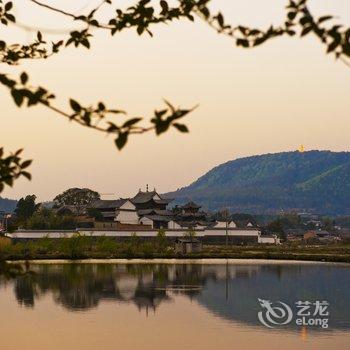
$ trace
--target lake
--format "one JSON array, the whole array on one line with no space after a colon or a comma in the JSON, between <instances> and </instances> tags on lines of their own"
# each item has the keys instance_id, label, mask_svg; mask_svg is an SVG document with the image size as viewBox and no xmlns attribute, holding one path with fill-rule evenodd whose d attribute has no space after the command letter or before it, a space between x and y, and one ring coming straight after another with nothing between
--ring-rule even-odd
<instances>
[{"instance_id":1,"label":"lake","mask_svg":"<svg viewBox=\"0 0 350 350\"><path fill-rule=\"evenodd\" d=\"M231 260L187 261L134 261L71 263L64 262L34 263L23 267L23 271L19 274L8 271L0 273L0 350L31 350L82 349L86 350L117 349L129 350L134 349L177 349L203 350L262 349L325 349L349 350L350 343L350 265L317 263L299 263Z\"/></svg>"}]
</instances>

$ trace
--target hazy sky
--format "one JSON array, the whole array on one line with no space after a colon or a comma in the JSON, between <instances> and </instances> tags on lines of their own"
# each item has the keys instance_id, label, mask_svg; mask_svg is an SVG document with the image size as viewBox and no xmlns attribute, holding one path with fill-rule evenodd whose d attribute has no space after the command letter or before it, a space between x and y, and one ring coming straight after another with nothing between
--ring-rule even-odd
<instances>
[{"instance_id":1,"label":"hazy sky","mask_svg":"<svg viewBox=\"0 0 350 350\"><path fill-rule=\"evenodd\" d=\"M75 125L42 107L17 109L7 91L0 86L0 143L10 152L24 146L26 157L35 159L31 169L33 181L19 180L12 189L7 188L1 196L16 198L33 192L42 200L50 200L58 193L70 187L89 187L103 193L115 193L117 197L130 195L147 184L163 193L188 184L216 165L243 156L297 149L301 143L308 149L350 150L349 138L350 124L349 107L350 69L330 56L325 55L323 46L313 37L302 39L278 38L254 50L237 49L229 39L218 35L200 21L194 22L182 21L174 24L153 27L154 37L138 37L133 30L111 37L105 33L97 31L91 50L70 48L46 61L29 62L17 67L1 66L1 71L16 73L26 70L30 74L33 84L41 84L57 94L59 106L66 108L68 98L73 97L87 104L103 100L111 107L125 109L133 116L151 117L154 109L162 107L162 97L182 107L191 107L198 103L200 107L185 120L191 130L190 134L180 134L174 131L157 138L152 134L134 137L120 154L113 145L113 139ZM230 22L258 26L280 23L284 15L285 0L213 0L214 8L220 8ZM72 24L63 17L37 7L28 0L16 0L16 13L21 23L55 29L74 28ZM350 26L350 0L315 0L310 2L314 12L319 15L332 13L339 16L340 22ZM25 42L31 40L35 34L12 27L5 29L1 28L0 37L7 42L19 40ZM100 1L77 0L73 2L66 0L45 1L77 13L83 8L88 9ZM135 1L114 1L122 6Z\"/></svg>"}]
</instances>

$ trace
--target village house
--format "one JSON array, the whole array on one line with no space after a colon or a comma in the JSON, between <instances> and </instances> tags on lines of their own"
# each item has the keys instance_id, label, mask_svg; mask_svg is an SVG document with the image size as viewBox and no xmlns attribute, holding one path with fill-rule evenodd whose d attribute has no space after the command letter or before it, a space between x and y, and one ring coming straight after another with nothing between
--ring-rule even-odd
<instances>
[{"instance_id":1,"label":"village house","mask_svg":"<svg viewBox=\"0 0 350 350\"><path fill-rule=\"evenodd\" d=\"M321 219L319 215L318 214L308 213L298 213L297 215L302 224L306 226L313 226L317 228L322 227L323 224Z\"/></svg>"},{"instance_id":2,"label":"village house","mask_svg":"<svg viewBox=\"0 0 350 350\"><path fill-rule=\"evenodd\" d=\"M237 226L237 225L234 221L230 220L225 221L221 220L217 220L215 226L215 228L236 228Z\"/></svg>"},{"instance_id":3,"label":"village house","mask_svg":"<svg viewBox=\"0 0 350 350\"><path fill-rule=\"evenodd\" d=\"M230 219L226 220L216 220L215 224L215 228L250 228L257 227L257 224L252 221L246 220L233 220Z\"/></svg>"},{"instance_id":4,"label":"village house","mask_svg":"<svg viewBox=\"0 0 350 350\"><path fill-rule=\"evenodd\" d=\"M197 253L202 251L202 242L195 238L177 238L175 242L175 253L186 254L193 253Z\"/></svg>"},{"instance_id":5,"label":"village house","mask_svg":"<svg viewBox=\"0 0 350 350\"><path fill-rule=\"evenodd\" d=\"M304 235L307 231L304 229L288 229L286 230L285 231L287 240L290 241L300 241L304 239Z\"/></svg>"},{"instance_id":6,"label":"village house","mask_svg":"<svg viewBox=\"0 0 350 350\"><path fill-rule=\"evenodd\" d=\"M258 239L258 243L263 244L270 244L277 245L281 244L281 242L280 237L279 239L277 235L260 235L260 237Z\"/></svg>"},{"instance_id":7,"label":"village house","mask_svg":"<svg viewBox=\"0 0 350 350\"><path fill-rule=\"evenodd\" d=\"M340 239L338 236L331 233L325 230L311 230L313 231L308 231L304 234L303 239L306 241L310 241L312 240L322 242L328 242L340 240Z\"/></svg>"},{"instance_id":8,"label":"village house","mask_svg":"<svg viewBox=\"0 0 350 350\"><path fill-rule=\"evenodd\" d=\"M98 211L101 215L104 221L114 221L127 224L139 224L139 218L137 213L135 204L129 199L119 199L117 200L97 200L92 204L92 208Z\"/></svg>"}]
</instances>

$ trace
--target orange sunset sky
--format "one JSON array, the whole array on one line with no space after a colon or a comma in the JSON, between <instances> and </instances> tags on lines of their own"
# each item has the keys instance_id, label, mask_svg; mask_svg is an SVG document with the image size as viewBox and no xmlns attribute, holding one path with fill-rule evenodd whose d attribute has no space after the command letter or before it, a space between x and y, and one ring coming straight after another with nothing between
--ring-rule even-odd
<instances>
[{"instance_id":1,"label":"orange sunset sky","mask_svg":"<svg viewBox=\"0 0 350 350\"><path fill-rule=\"evenodd\" d=\"M33 181L19 180L12 189L6 188L1 196L14 198L33 193L41 200L50 200L58 193L70 187L88 187L103 193L115 193L117 197L131 195L147 183L161 192L170 191L189 184L214 166L235 158L257 154L293 150L304 144L307 149L349 150L350 117L349 113L350 69L325 53L325 49L313 35L304 39L292 38L278 38L256 49L246 50L236 48L230 39L219 35L199 20L194 23L185 20L167 25L153 26L154 37L138 36L133 29L111 37L107 33L96 31L91 50L70 48L46 61L28 62L16 67L1 66L1 71L16 74L26 69L34 85L39 84L56 93L58 106L69 109L67 102L70 96L87 104L103 100L108 106L127 110L131 116L152 117L153 109L162 107L162 97L182 107L191 107L199 103L199 108L184 120L190 129L190 135L172 131L158 138L151 134L133 137L121 153L117 151L111 138L69 123L61 117L41 107L17 109L6 89L0 86L0 145L10 152L24 146L24 157L35 159L31 169ZM221 9L230 23L257 26L267 26L272 23L278 24L284 19L286 0L212 0L213 8ZM59 30L72 29L76 25L62 16L38 7L25 0L14 0L18 22L28 25ZM336 21L350 26L350 0L312 0L309 5L316 15L332 14L340 17ZM42 1L78 14L92 8L100 1L76 0ZM1 26L0 38L8 42L29 42L36 33L13 27L6 28ZM121 0L114 2L122 7L135 1ZM51 38L58 41L60 35Z\"/></svg>"}]
</instances>

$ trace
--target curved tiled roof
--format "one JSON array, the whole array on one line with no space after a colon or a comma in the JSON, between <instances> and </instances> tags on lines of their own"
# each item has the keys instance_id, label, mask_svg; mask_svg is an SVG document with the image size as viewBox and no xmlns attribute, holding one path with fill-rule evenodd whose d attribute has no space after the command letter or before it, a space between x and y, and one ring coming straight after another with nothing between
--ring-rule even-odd
<instances>
[{"instance_id":1,"label":"curved tiled roof","mask_svg":"<svg viewBox=\"0 0 350 350\"><path fill-rule=\"evenodd\" d=\"M133 203L138 204L146 203L152 200L153 199L156 203L163 204L167 204L171 202L173 200L163 198L155 191L145 192L139 191L131 200ZM155 196L157 196L161 199L154 199Z\"/></svg>"},{"instance_id":2,"label":"curved tiled roof","mask_svg":"<svg viewBox=\"0 0 350 350\"><path fill-rule=\"evenodd\" d=\"M144 217L149 219L153 221L159 221L168 222L172 220L172 218L166 216L158 215L145 215Z\"/></svg>"},{"instance_id":3,"label":"curved tiled roof","mask_svg":"<svg viewBox=\"0 0 350 350\"><path fill-rule=\"evenodd\" d=\"M187 209L200 209L201 207L201 206L192 201L191 201L187 203L180 208Z\"/></svg>"},{"instance_id":4,"label":"curved tiled roof","mask_svg":"<svg viewBox=\"0 0 350 350\"><path fill-rule=\"evenodd\" d=\"M149 192L145 192L139 191L131 200L133 203L138 204L145 203L153 199L153 198L157 193L154 191Z\"/></svg>"},{"instance_id":5,"label":"curved tiled roof","mask_svg":"<svg viewBox=\"0 0 350 350\"><path fill-rule=\"evenodd\" d=\"M143 210L138 210L137 212L139 216L150 215L156 214L157 215L172 216L174 215L172 211L167 210L153 209L141 209Z\"/></svg>"},{"instance_id":6,"label":"curved tiled roof","mask_svg":"<svg viewBox=\"0 0 350 350\"><path fill-rule=\"evenodd\" d=\"M117 200L98 200L92 203L91 208L100 209L115 209L119 208L130 199L119 199Z\"/></svg>"}]
</instances>

